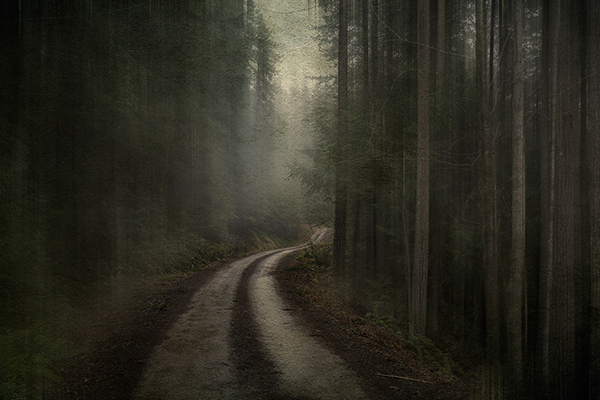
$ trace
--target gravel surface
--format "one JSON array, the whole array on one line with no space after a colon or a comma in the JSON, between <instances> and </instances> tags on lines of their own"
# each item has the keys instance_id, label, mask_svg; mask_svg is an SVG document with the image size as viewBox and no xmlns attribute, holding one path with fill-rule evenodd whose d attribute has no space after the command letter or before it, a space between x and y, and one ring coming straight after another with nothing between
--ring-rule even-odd
<instances>
[{"instance_id":1,"label":"gravel surface","mask_svg":"<svg viewBox=\"0 0 600 400\"><path fill-rule=\"evenodd\" d=\"M278 375L276 393L286 398L335 399L366 399L365 395L360 388L354 371L347 367L342 359L330 351L325 343L319 336L317 331L304 325L302 320L292 314L292 308L282 300L277 290L273 271L285 256L293 252L292 250L279 252L263 260L252 275L248 283L251 307L254 311L254 317L259 327L259 340L263 343L269 357L275 364Z\"/></svg>"},{"instance_id":2,"label":"gravel surface","mask_svg":"<svg viewBox=\"0 0 600 400\"><path fill-rule=\"evenodd\" d=\"M188 311L184 313L168 331L167 338L156 348L147 365L140 385L134 397L141 400L196 399L241 399L246 398L243 386L238 385L232 364L229 359L231 351L229 338L235 294L244 270L256 260L274 252L270 251L260 253L234 261L221 267L205 285L197 291L190 303Z\"/></svg>"}]
</instances>

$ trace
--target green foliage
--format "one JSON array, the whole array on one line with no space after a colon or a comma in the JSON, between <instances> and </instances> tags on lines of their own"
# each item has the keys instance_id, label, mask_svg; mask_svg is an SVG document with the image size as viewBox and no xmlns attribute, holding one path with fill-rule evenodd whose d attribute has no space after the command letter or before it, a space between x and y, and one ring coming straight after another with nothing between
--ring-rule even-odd
<instances>
[{"instance_id":1,"label":"green foliage","mask_svg":"<svg viewBox=\"0 0 600 400\"><path fill-rule=\"evenodd\" d=\"M322 244L316 245L312 244L298 252L295 257L300 261L301 268L309 270L313 272L322 272L331 268L332 247L331 244Z\"/></svg>"},{"instance_id":2,"label":"green foliage","mask_svg":"<svg viewBox=\"0 0 600 400\"><path fill-rule=\"evenodd\" d=\"M315 264L320 267L330 267L332 260L332 244L315 244L317 245L311 243L305 251L311 261Z\"/></svg>"},{"instance_id":3,"label":"green foliage","mask_svg":"<svg viewBox=\"0 0 600 400\"><path fill-rule=\"evenodd\" d=\"M366 313L365 317L372 320L388 329L398 335L403 337L403 335L399 327L400 327L399 321L392 315L385 312L380 311L381 303L376 303L374 309Z\"/></svg>"},{"instance_id":4,"label":"green foliage","mask_svg":"<svg viewBox=\"0 0 600 400\"><path fill-rule=\"evenodd\" d=\"M434 364L441 370L460 376L464 376L464 372L458 363L453 360L449 354L438 348L432 340L424 336L415 334L412 325L408 324L408 341L413 347L417 353L418 357L424 361Z\"/></svg>"},{"instance_id":5,"label":"green foliage","mask_svg":"<svg viewBox=\"0 0 600 400\"><path fill-rule=\"evenodd\" d=\"M41 399L45 380L54 378L52 371L52 362L56 355L54 350L58 347L55 342L36 327L34 329L10 331L0 334L0 355L2 362L0 369L0 399Z\"/></svg>"},{"instance_id":6,"label":"green foliage","mask_svg":"<svg viewBox=\"0 0 600 400\"><path fill-rule=\"evenodd\" d=\"M258 12L250 16L243 0L229 2L227 7L203 7L193 2L161 2L160 7L124 7L113 1L55 3L43 0L35 7L19 7L16 0L7 0L0 46L7 61L0 64L0 283L0 399L40 398L44 380L51 379L53 363L62 357L63 345L59 339L75 313L70 307L118 284L175 271L193 270L247 251L271 248L296 238L297 204L290 200L294 191L260 191L280 177L265 172L275 145L274 76L277 57L269 31ZM241 141L253 135L257 146L249 152L250 145ZM260 168L260 174L251 177L248 172Z\"/></svg>"},{"instance_id":7,"label":"green foliage","mask_svg":"<svg viewBox=\"0 0 600 400\"><path fill-rule=\"evenodd\" d=\"M434 365L442 371L459 376L464 376L464 372L459 364L453 360L450 354L438 348L432 340L424 336L415 334L412 325L408 323L408 329L401 328L403 324L390 312L390 302L382 301L374 302L374 308L366 313L365 317L384 327L401 339L409 343L416 353L418 358L429 364Z\"/></svg>"},{"instance_id":8,"label":"green foliage","mask_svg":"<svg viewBox=\"0 0 600 400\"><path fill-rule=\"evenodd\" d=\"M28 293L28 298L23 300L18 312L20 319L13 315L7 316L5 311L1 313L4 322L0 330L0 399L42 399L44 389L48 382L57 379L55 372L58 361L69 355L69 349L66 344L65 335L70 325L74 312L65 299L51 294L41 294Z\"/></svg>"},{"instance_id":9,"label":"green foliage","mask_svg":"<svg viewBox=\"0 0 600 400\"><path fill-rule=\"evenodd\" d=\"M224 260L232 256L235 248L232 243L210 243L206 240L201 240L195 254L192 259L192 265L195 267L202 267L216 261Z\"/></svg>"}]
</instances>

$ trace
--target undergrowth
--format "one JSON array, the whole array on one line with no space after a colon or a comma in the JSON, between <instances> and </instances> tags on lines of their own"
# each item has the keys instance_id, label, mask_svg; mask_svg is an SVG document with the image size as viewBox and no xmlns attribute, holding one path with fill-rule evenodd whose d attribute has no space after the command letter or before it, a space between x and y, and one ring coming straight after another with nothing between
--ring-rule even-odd
<instances>
[{"instance_id":1,"label":"undergrowth","mask_svg":"<svg viewBox=\"0 0 600 400\"><path fill-rule=\"evenodd\" d=\"M452 357L449 352L442 350L428 337L415 334L412 325L406 322L406 318L397 318L397 298L394 284L388 279L348 279L333 276L331 265L331 245L318 245L309 247L297 255L297 259L301 261L300 268L313 273L313 281L317 282L325 292L335 292L337 297L341 298L344 303L358 309L365 319L371 321L389 332L398 342L403 343L414 351L418 359L448 375L453 375L465 378L465 373L461 367Z\"/></svg>"},{"instance_id":2,"label":"undergrowth","mask_svg":"<svg viewBox=\"0 0 600 400\"><path fill-rule=\"evenodd\" d=\"M425 336L419 335L414 333L413 326L409 323L407 329L402 329L400 323L393 315L386 313L379 313L379 304L374 309L366 313L365 317L371 320L392 332L401 340L407 343L413 349L420 360L436 367L442 371L462 377L466 376L460 365L454 361L450 354L437 347L433 340Z\"/></svg>"},{"instance_id":3,"label":"undergrowth","mask_svg":"<svg viewBox=\"0 0 600 400\"><path fill-rule=\"evenodd\" d=\"M130 264L118 266L88 287L80 285L74 288L59 284L64 282L48 278L42 282L28 283L23 274L23 290L18 290L19 296L0 308L0 400L43 399L45 388L58 378L56 372L63 361L78 354L81 350L66 340L80 315L85 314L88 306L99 298L110 297L121 291L131 292L133 287L158 284L171 285L216 262L221 262L247 254L280 247L281 243L257 232L246 238L228 237L219 242L211 242L202 238L188 237L184 240L171 240L140 247L130 254ZM147 305L158 310L166 305L158 301ZM15 286L20 283L14 280L8 282ZM68 289L78 294L70 297Z\"/></svg>"}]
</instances>

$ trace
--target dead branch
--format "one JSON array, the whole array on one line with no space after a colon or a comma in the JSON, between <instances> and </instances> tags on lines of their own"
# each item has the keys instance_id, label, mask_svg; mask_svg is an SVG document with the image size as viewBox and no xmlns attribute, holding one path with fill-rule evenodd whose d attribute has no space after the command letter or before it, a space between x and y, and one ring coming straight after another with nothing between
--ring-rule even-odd
<instances>
[{"instance_id":1,"label":"dead branch","mask_svg":"<svg viewBox=\"0 0 600 400\"><path fill-rule=\"evenodd\" d=\"M377 376L378 376L390 378L400 379L414 381L422 383L430 384L434 384L433 382L416 379L407 377L393 375L389 375L377 373L374 374Z\"/></svg>"}]
</instances>

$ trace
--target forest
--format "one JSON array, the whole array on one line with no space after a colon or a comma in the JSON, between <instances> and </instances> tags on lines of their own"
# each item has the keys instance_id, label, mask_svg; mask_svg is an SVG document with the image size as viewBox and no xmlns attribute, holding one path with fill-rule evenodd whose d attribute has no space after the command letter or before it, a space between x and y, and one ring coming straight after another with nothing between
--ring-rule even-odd
<instances>
[{"instance_id":1,"label":"forest","mask_svg":"<svg viewBox=\"0 0 600 400\"><path fill-rule=\"evenodd\" d=\"M68 355L62 340L77 314L78 305L99 293L143 277L167 271L194 257L206 262L267 243L284 244L296 239L302 210L297 183L284 181L285 169L275 167L276 148L283 148L282 121L274 115L272 78L277 57L268 29L249 1L74 1L50 0L33 2L3 1L0 6L0 153L0 399L36 398L52 375L54 361Z\"/></svg>"},{"instance_id":2,"label":"forest","mask_svg":"<svg viewBox=\"0 0 600 400\"><path fill-rule=\"evenodd\" d=\"M599 183L598 81L599 5L591 1L455 0L344 0L320 4L328 13L320 35L324 49L337 64L338 72L330 81L323 81L312 121L324 118L321 109L328 109L329 122L315 129L328 156L318 171L329 176L327 188L335 203L333 268L352 281L357 298L365 297L365 281L378 289L381 313L393 317L413 335L453 344L458 353L486 361L483 398L595 399L599 397L600 300ZM320 183L306 180L308 186Z\"/></svg>"},{"instance_id":3,"label":"forest","mask_svg":"<svg viewBox=\"0 0 600 400\"><path fill-rule=\"evenodd\" d=\"M302 13L311 22L312 36L330 73L316 72L291 89L276 79L285 53L260 7L267 0L45 0L34 2L7 0L0 3L0 337L0 398L40 398L56 360L68 356L62 342L80 302L109 287L174 268L183 260L251 249L256 243L282 245L298 240L300 224L325 224L335 228L330 260L337 280L356 306L391 322L414 340L431 341L449 350L465 370L479 370L483 398L600 399L600 59L600 3L583 0L305 0L302 8L278 15L284 19Z\"/></svg>"}]
</instances>

